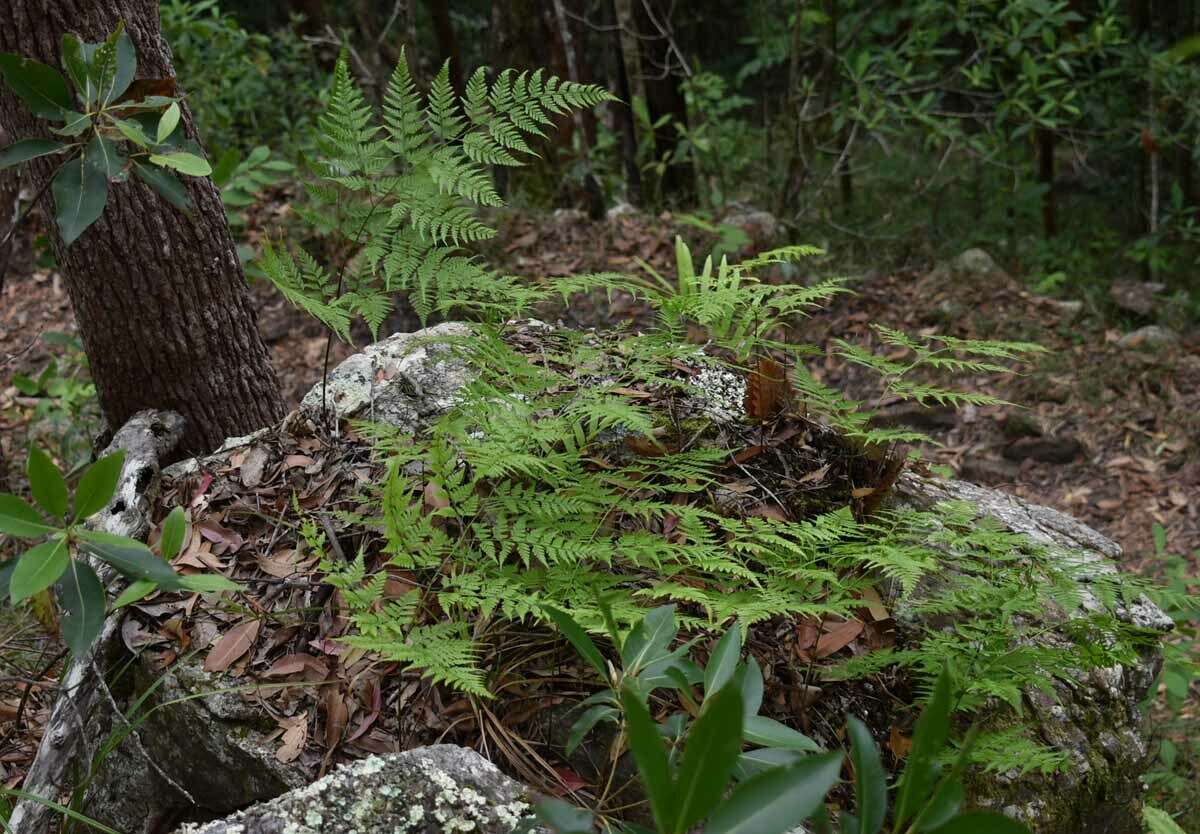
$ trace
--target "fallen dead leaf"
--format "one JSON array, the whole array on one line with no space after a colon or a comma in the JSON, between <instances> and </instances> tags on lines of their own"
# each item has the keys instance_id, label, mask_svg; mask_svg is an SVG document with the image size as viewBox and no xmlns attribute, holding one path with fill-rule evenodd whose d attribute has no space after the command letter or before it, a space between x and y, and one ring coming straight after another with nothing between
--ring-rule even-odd
<instances>
[{"instance_id":1,"label":"fallen dead leaf","mask_svg":"<svg viewBox=\"0 0 1200 834\"><path fill-rule=\"evenodd\" d=\"M275 754L277 760L284 763L294 761L301 754L307 740L308 730L308 713L304 712L296 716L289 718L282 718L279 722L284 731L281 740L281 744Z\"/></svg>"},{"instance_id":2,"label":"fallen dead leaf","mask_svg":"<svg viewBox=\"0 0 1200 834\"><path fill-rule=\"evenodd\" d=\"M260 624L260 620L247 620L235 626L223 635L207 656L203 667L206 672L221 672L226 670L236 661L248 652L258 634Z\"/></svg>"},{"instance_id":3,"label":"fallen dead leaf","mask_svg":"<svg viewBox=\"0 0 1200 834\"><path fill-rule=\"evenodd\" d=\"M845 647L857 637L863 631L863 623L857 620L850 620L834 626L818 639L815 649L816 658L821 659L830 655Z\"/></svg>"}]
</instances>

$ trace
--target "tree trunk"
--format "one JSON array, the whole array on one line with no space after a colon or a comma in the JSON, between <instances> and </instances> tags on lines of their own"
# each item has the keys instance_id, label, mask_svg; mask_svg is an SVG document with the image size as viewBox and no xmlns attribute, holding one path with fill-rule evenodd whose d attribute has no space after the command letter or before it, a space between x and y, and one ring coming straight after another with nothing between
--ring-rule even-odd
<instances>
[{"instance_id":1,"label":"tree trunk","mask_svg":"<svg viewBox=\"0 0 1200 834\"><path fill-rule=\"evenodd\" d=\"M18 218L19 186L19 176L16 168L9 168L0 171L0 294L3 291L7 269L15 244L15 235L12 230ZM15 141L7 135L2 124L0 124L0 149Z\"/></svg>"},{"instance_id":2,"label":"tree trunk","mask_svg":"<svg viewBox=\"0 0 1200 834\"><path fill-rule=\"evenodd\" d=\"M57 261L70 295L104 415L114 431L138 410L171 409L187 418L182 450L193 454L215 448L227 436L242 435L280 419L284 410L277 379L256 326L256 317L217 190L208 178L184 177L193 208L189 217L179 212L136 179L111 185L105 214L68 248L63 245L54 224L48 224ZM15 52L59 68L61 35L70 31L91 42L103 40L122 19L138 51L138 78L173 78L169 53L160 36L157 0L5 0L5 11L0 12L0 51ZM0 92L0 123L15 137L45 136L46 123L31 116L7 90ZM29 173L34 194L53 175L53 163L36 159ZM46 217L54 216L49 194L41 202ZM196 132L184 105L188 135Z\"/></svg>"},{"instance_id":3,"label":"tree trunk","mask_svg":"<svg viewBox=\"0 0 1200 834\"><path fill-rule=\"evenodd\" d=\"M439 63L450 60L450 81L457 95L462 96L465 90L464 70L459 43L449 13L448 0L427 0L427 5L432 21L440 58Z\"/></svg>"}]
</instances>

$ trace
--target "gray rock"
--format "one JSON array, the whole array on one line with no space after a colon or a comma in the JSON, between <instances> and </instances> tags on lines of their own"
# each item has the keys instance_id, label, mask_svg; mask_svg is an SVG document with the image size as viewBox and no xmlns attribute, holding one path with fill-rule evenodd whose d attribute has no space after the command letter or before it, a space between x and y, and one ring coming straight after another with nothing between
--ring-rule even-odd
<instances>
[{"instance_id":1,"label":"gray rock","mask_svg":"<svg viewBox=\"0 0 1200 834\"><path fill-rule=\"evenodd\" d=\"M1004 271L986 251L980 248L970 248L949 261L940 265L936 271L961 276L978 276L1007 275Z\"/></svg>"},{"instance_id":2,"label":"gray rock","mask_svg":"<svg viewBox=\"0 0 1200 834\"><path fill-rule=\"evenodd\" d=\"M437 745L385 756L373 756L341 767L311 785L247 809L225 819L205 824L185 824L176 834L462 834L510 834L532 811L529 790L506 776L475 751L451 745Z\"/></svg>"},{"instance_id":3,"label":"gray rock","mask_svg":"<svg viewBox=\"0 0 1200 834\"><path fill-rule=\"evenodd\" d=\"M1118 342L1118 346L1129 349L1140 350L1151 350L1169 348L1179 344L1179 335L1168 328L1157 325L1148 325L1125 334Z\"/></svg>"},{"instance_id":4,"label":"gray rock","mask_svg":"<svg viewBox=\"0 0 1200 834\"><path fill-rule=\"evenodd\" d=\"M360 418L388 422L410 432L452 406L457 392L468 382L467 365L455 355L449 340L466 336L471 332L468 326L460 323L444 323L413 333L397 333L346 359L330 373L324 393L324 403L340 418ZM300 410L315 418L322 417L323 387L319 382L302 399Z\"/></svg>"},{"instance_id":5,"label":"gray rock","mask_svg":"<svg viewBox=\"0 0 1200 834\"><path fill-rule=\"evenodd\" d=\"M1141 810L1144 791L1141 778L1151 755L1148 726L1138 707L1156 678L1161 662L1161 651L1152 644L1132 663L1090 671L1069 682L1056 681L1054 695L1041 691L1025 692L1026 707L1020 723L1032 736L1068 755L1070 766L1057 774L974 772L967 781L969 802L1002 811L1025 821L1036 834L1076 834L1080 832L1103 832L1107 834L1141 834ZM927 509L943 501L965 501L974 506L978 517L989 517L1047 547L1059 559L1070 560L1081 576L1079 608L1074 611L1045 611L1045 641L1061 640L1059 629L1080 613L1107 609L1118 619L1149 632L1167 633L1173 626L1172 620L1145 596L1128 603L1117 600L1107 604L1088 588L1091 580L1117 571L1120 546L1067 515L996 490L959 481L932 480L907 473L900 477L895 494L900 503ZM895 613L898 621L913 620L903 605Z\"/></svg>"},{"instance_id":6,"label":"gray rock","mask_svg":"<svg viewBox=\"0 0 1200 834\"><path fill-rule=\"evenodd\" d=\"M777 217L768 211L759 210L749 206L744 209L729 214L720 222L742 229L750 238L753 243L761 247L769 245L778 239L779 232L781 225Z\"/></svg>"},{"instance_id":7,"label":"gray rock","mask_svg":"<svg viewBox=\"0 0 1200 834\"><path fill-rule=\"evenodd\" d=\"M148 714L145 722L106 758L87 791L84 803L89 815L125 834L146 834L160 830L163 821L199 814L209 817L224 814L306 784L304 772L298 764L284 764L275 759L275 746L265 740L276 724L265 712L244 700L238 692L223 691L229 683L202 670L197 659L178 663L165 673L149 673L136 666L134 693L148 691L157 677L163 678L142 710ZM91 728L101 736L128 729L120 718L107 714Z\"/></svg>"},{"instance_id":8,"label":"gray rock","mask_svg":"<svg viewBox=\"0 0 1200 834\"><path fill-rule=\"evenodd\" d=\"M1115 280L1110 287L1110 296L1119 309L1142 316L1151 316L1158 304L1160 295L1167 289L1163 283L1137 280L1133 279Z\"/></svg>"}]
</instances>

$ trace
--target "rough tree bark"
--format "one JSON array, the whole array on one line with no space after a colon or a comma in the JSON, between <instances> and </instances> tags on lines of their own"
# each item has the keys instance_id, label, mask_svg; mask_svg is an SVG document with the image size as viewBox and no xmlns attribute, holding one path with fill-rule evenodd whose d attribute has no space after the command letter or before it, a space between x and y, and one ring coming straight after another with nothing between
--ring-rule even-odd
<instances>
[{"instance_id":1,"label":"rough tree bark","mask_svg":"<svg viewBox=\"0 0 1200 834\"><path fill-rule=\"evenodd\" d=\"M245 434L279 419L284 410L278 382L256 325L256 317L218 193L209 178L187 178L193 212L185 217L136 179L111 187L104 215L69 248L64 247L53 224L48 224L57 263L66 282L105 418L114 430L139 410L154 408L175 410L188 420L181 450L194 453L210 450L228 436ZM0 51L18 53L59 68L61 35L70 31L90 42L102 40L122 19L138 51L138 78L173 78L169 50L160 37L157 0L5 0L0 11ZM46 135L46 123L32 117L12 94L0 90L0 125L16 138ZM53 163L37 159L29 173L34 193L53 175ZM40 205L46 217L54 216L49 193ZM185 116L188 133L196 135L189 115Z\"/></svg>"}]
</instances>

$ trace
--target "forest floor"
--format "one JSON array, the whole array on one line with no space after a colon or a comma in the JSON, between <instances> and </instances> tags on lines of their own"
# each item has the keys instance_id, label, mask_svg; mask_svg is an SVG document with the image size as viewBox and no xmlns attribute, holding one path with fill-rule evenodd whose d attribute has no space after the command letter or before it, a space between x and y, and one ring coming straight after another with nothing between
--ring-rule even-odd
<instances>
[{"instance_id":1,"label":"forest floor","mask_svg":"<svg viewBox=\"0 0 1200 834\"><path fill-rule=\"evenodd\" d=\"M1200 335L1188 332L1174 347L1147 352L1119 345L1123 331L1096 310L1075 310L1029 291L1016 279L997 272L984 278L933 269L895 273L870 273L851 279L851 290L799 325L795 335L821 350L808 367L823 382L862 400L875 396L869 379L835 360L835 338L874 346L871 324L883 324L913 334L945 333L956 337L1033 341L1048 349L1028 362L1023 373L957 380L958 385L997 396L1015 405L920 410L894 402L875 403L895 422L917 426L940 443L921 450L929 462L947 467L960 477L1006 490L1073 515L1122 544L1128 569L1160 579L1166 552L1185 556L1191 577L1200 575ZM673 273L673 236L681 231L669 216L623 215L596 223L573 211L549 216L510 213L489 255L511 273L534 276L607 270L633 271L641 259L665 274ZM0 492L20 489L24 450L36 425L36 401L9 383L14 373L38 374L60 349L37 337L46 332L76 332L69 301L61 279L49 269L18 265L28 258L18 258L0 295ZM0 693L0 784L19 785L54 691L54 649L38 636L38 627L0 616ZM260 329L272 352L286 397L292 406L320 377L325 338L319 327L262 283L255 285ZM618 296L611 302L587 298L559 312L567 326L599 326L618 321L637 321L644 312ZM411 316L397 314L384 332L417 327ZM350 346L335 346L334 362L354 351ZM1155 527L1162 529L1156 550Z\"/></svg>"}]
</instances>

